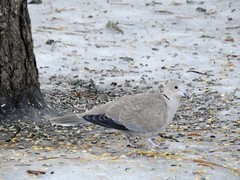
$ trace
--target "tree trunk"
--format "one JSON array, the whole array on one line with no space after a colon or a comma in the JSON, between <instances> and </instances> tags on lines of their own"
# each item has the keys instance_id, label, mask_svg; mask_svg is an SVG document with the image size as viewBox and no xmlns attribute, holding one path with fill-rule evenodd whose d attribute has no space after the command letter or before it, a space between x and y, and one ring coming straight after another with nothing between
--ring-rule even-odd
<instances>
[{"instance_id":1,"label":"tree trunk","mask_svg":"<svg viewBox=\"0 0 240 180\"><path fill-rule=\"evenodd\" d=\"M31 25L29 15L27 8L27 0L0 0L0 119L2 122L8 120L13 120L17 118L30 117L30 118L38 116L39 110L44 109L46 104L40 90L40 85L38 81L38 69L37 71L35 56L33 50L33 43L31 31Z\"/></svg>"}]
</instances>

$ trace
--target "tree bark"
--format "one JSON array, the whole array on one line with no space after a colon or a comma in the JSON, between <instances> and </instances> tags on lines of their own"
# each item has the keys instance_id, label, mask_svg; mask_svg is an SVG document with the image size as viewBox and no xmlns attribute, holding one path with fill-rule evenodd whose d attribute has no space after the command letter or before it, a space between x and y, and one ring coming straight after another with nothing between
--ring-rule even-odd
<instances>
[{"instance_id":1,"label":"tree bark","mask_svg":"<svg viewBox=\"0 0 240 180\"><path fill-rule=\"evenodd\" d=\"M33 43L31 31L31 24L29 14L27 8L27 0L1 0L0 3L0 120L4 121L9 119L13 120L17 118L30 117L36 117L40 111L34 111L46 108L46 104L40 90L40 85L38 81L38 69L37 71L35 56L33 50Z\"/></svg>"}]
</instances>

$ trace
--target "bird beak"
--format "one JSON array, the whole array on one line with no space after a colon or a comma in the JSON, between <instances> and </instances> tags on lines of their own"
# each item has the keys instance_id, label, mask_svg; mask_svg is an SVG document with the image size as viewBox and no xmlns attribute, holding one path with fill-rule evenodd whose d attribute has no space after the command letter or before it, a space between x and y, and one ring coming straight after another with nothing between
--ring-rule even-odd
<instances>
[{"instance_id":1,"label":"bird beak","mask_svg":"<svg viewBox=\"0 0 240 180\"><path fill-rule=\"evenodd\" d=\"M188 94L186 93L184 93L184 97L187 99L189 99L190 98Z\"/></svg>"}]
</instances>

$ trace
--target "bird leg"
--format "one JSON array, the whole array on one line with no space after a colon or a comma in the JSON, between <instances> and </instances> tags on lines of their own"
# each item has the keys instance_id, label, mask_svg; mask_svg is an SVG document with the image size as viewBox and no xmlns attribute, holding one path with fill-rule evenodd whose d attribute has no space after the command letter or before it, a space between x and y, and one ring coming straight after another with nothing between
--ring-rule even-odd
<instances>
[{"instance_id":1,"label":"bird leg","mask_svg":"<svg viewBox=\"0 0 240 180\"><path fill-rule=\"evenodd\" d=\"M157 141L153 138L149 138L148 141L154 146L152 147L156 147L160 149L167 149L168 147L169 146L164 143L163 143L155 142Z\"/></svg>"}]
</instances>

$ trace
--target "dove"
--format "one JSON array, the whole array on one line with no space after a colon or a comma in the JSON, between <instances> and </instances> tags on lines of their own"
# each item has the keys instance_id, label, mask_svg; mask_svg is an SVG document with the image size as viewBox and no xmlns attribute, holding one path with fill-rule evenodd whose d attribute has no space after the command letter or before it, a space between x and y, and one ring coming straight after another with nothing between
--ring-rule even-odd
<instances>
[{"instance_id":1,"label":"dove","mask_svg":"<svg viewBox=\"0 0 240 180\"><path fill-rule=\"evenodd\" d=\"M131 136L147 137L149 142L156 147L160 147L162 143L157 143L153 137L157 136L160 133L167 128L172 121L175 115L180 104L181 97L185 97L188 98L186 87L181 81L177 80L170 80L166 82L166 83L161 92L159 88L159 90L155 92L141 93L140 94L128 95L123 96L116 100L111 101L107 103L94 108L84 113L80 114L72 114L60 117L55 117L50 119L50 122L54 125L71 126L75 126L79 124L83 123L84 120L107 128L112 128L120 131L124 135L128 142L131 147L139 147L132 143L130 139Z\"/></svg>"}]
</instances>

